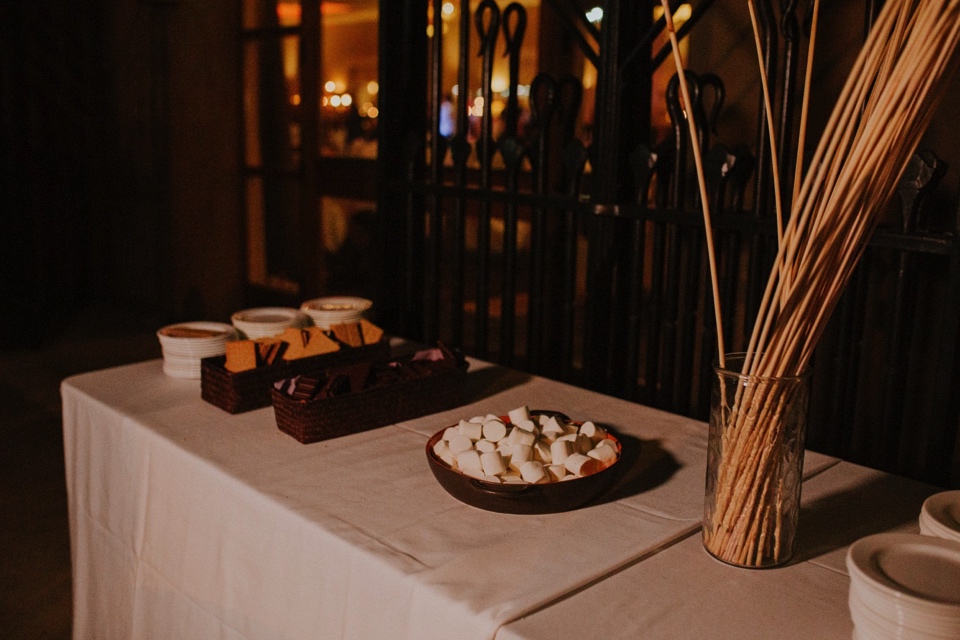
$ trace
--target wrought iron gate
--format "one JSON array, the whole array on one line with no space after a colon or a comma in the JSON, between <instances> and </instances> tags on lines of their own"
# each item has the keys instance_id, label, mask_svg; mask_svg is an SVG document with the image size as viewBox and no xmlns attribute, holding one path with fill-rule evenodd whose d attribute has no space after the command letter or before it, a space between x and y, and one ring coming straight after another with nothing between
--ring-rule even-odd
<instances>
[{"instance_id":1,"label":"wrought iron gate","mask_svg":"<svg viewBox=\"0 0 960 640\"><path fill-rule=\"evenodd\" d=\"M521 3L460 2L457 83L491 104L493 56L506 55L510 62L508 97L497 137L490 107L475 118L480 126L472 137L467 99L456 104L456 135L441 136L443 0L431 0L431 18L415 2L381 3L381 213L385 283L381 305L382 321L395 332L428 341L443 339L476 356L698 418L706 417L708 376L716 345L698 194L693 180L676 74L659 93L652 79L669 54L654 44L665 24L653 14L657 2L606 1L602 25L594 26L573 0L545 0L542 7L595 68L597 79L589 142L574 126L584 107L581 79L543 71L529 82L531 121L526 129L518 114L516 60L521 54L528 10ZM815 450L944 485L960 486L960 452L957 435L960 390L956 346L960 321L960 222L955 203L934 199L947 168L935 154L923 151L906 170L900 189L900 208L876 234L816 354L809 446ZM757 105L754 142L713 140L708 126L700 138L712 207L727 351L743 349L776 248L771 202L772 173L761 103ZM764 62L776 100L781 175L792 175L793 134L808 3L760 1L758 5L764 42ZM721 70L687 74L700 123L723 118L725 86ZM670 133L658 141L651 132L651 104L664 101L672 124ZM678 35L692 33L714 2L698 2ZM877 8L868 1L863 11L868 23ZM474 56L480 57L480 73L470 76Z\"/></svg>"}]
</instances>

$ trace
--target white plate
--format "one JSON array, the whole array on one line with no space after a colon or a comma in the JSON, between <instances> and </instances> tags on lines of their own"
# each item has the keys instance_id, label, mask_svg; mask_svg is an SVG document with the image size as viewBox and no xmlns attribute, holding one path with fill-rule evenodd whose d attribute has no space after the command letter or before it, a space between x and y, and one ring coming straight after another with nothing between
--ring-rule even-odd
<instances>
[{"instance_id":1,"label":"white plate","mask_svg":"<svg viewBox=\"0 0 960 640\"><path fill-rule=\"evenodd\" d=\"M921 523L931 532L935 535L955 540L960 540L960 490L954 490L937 493L926 500L923 505L921 513Z\"/></svg>"},{"instance_id":2,"label":"white plate","mask_svg":"<svg viewBox=\"0 0 960 640\"><path fill-rule=\"evenodd\" d=\"M869 627L868 637L912 638L916 640L931 638L947 640L955 640L960 637L960 616L938 615L918 610L910 604L901 600L882 596L872 592L861 584L852 583L849 596L849 603L851 615L858 628L865 631Z\"/></svg>"},{"instance_id":3,"label":"white plate","mask_svg":"<svg viewBox=\"0 0 960 640\"><path fill-rule=\"evenodd\" d=\"M854 588L862 588L861 595L871 592L879 596L905 603L917 610L935 615L960 616L960 542L914 534L886 533L869 536L855 542L847 553L847 565Z\"/></svg>"}]
</instances>

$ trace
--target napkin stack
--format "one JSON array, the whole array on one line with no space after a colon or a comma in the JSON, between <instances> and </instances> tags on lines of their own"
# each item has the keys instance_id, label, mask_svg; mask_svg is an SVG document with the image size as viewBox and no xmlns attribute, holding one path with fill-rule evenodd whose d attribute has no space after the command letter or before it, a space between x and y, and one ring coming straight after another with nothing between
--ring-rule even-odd
<instances>
[{"instance_id":1,"label":"napkin stack","mask_svg":"<svg viewBox=\"0 0 960 640\"><path fill-rule=\"evenodd\" d=\"M854 627L854 640L889 640L909 638L915 640L944 640L960 638L960 542L922 535L898 533L884 533L863 538L850 547L847 557L847 566L851 580L849 604Z\"/></svg>"}]
</instances>

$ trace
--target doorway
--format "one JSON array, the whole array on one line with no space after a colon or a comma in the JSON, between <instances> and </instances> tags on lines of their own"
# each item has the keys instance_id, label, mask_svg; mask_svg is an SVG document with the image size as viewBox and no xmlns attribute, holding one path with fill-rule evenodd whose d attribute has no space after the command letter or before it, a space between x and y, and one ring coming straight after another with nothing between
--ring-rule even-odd
<instances>
[{"instance_id":1,"label":"doorway","mask_svg":"<svg viewBox=\"0 0 960 640\"><path fill-rule=\"evenodd\" d=\"M330 294L373 295L373 274L359 258L372 246L372 219L375 212L378 105L378 5L376 0L354 0L307 2L296 0L241 0L243 183L247 289L251 303L297 304L310 296Z\"/></svg>"}]
</instances>

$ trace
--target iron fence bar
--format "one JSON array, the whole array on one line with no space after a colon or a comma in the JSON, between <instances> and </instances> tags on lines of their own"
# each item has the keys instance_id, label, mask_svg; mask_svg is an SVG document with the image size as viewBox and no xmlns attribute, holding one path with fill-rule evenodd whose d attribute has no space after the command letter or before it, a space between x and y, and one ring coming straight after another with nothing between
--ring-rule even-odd
<instances>
[{"instance_id":1,"label":"iron fence bar","mask_svg":"<svg viewBox=\"0 0 960 640\"><path fill-rule=\"evenodd\" d=\"M442 84L443 39L442 0L432 0L432 21L430 90L432 98L432 107L430 111L430 129L429 133L430 151L429 175L432 182L439 182L442 170L444 156L446 149L445 140L440 133L441 108L443 103ZM440 335L439 306L441 285L440 281L442 212L442 202L439 196L434 195L428 198L430 240L424 286L426 290L423 331L427 341L432 344Z\"/></svg>"},{"instance_id":2,"label":"iron fence bar","mask_svg":"<svg viewBox=\"0 0 960 640\"><path fill-rule=\"evenodd\" d=\"M561 20L561 25L575 40L582 53L595 67L599 67L600 57L577 26L581 25L597 43L600 39L599 31L587 21L580 22L581 11L577 5L569 0L546 0L564 20Z\"/></svg>"},{"instance_id":3,"label":"iron fence bar","mask_svg":"<svg viewBox=\"0 0 960 640\"><path fill-rule=\"evenodd\" d=\"M493 147L492 132L492 78L495 47L499 32L500 9L494 0L481 0L474 16L476 29L481 43L479 54L482 60L480 92L483 102L479 137L477 144L478 157L480 164L480 188L485 190L491 187ZM480 202L477 236L477 276L475 292L475 352L482 357L488 353L488 334L490 283L490 235L491 201L483 198Z\"/></svg>"},{"instance_id":4,"label":"iron fence bar","mask_svg":"<svg viewBox=\"0 0 960 640\"><path fill-rule=\"evenodd\" d=\"M775 134L768 129L764 103L762 96L758 103L756 144L755 151L757 162L754 185L754 211L757 216L770 215L771 190L770 183L771 175L770 164L769 137ZM763 64L771 96L776 95L777 79L776 73L778 54L778 43L771 4L771 0L758 0L755 4L762 42Z\"/></svg>"},{"instance_id":5,"label":"iron fence bar","mask_svg":"<svg viewBox=\"0 0 960 640\"><path fill-rule=\"evenodd\" d=\"M942 486L960 487L960 395L956 391L956 381L960 363L960 285L960 208L954 211L951 250L948 254L948 263L944 297L948 302L941 318L937 359L934 376L939 383L932 398L931 423L942 426L940 437L931 439L926 452L929 468L936 470L930 480Z\"/></svg>"},{"instance_id":6,"label":"iron fence bar","mask_svg":"<svg viewBox=\"0 0 960 640\"><path fill-rule=\"evenodd\" d=\"M510 199L505 203L503 221L504 228L502 253L503 257L501 298L500 357L504 364L512 365L515 360L515 353L516 293L517 237L517 200ZM502 139L499 148L507 170L507 192L515 192L517 188L517 175L524 156L523 148L515 138Z\"/></svg>"},{"instance_id":7,"label":"iron fence bar","mask_svg":"<svg viewBox=\"0 0 960 640\"><path fill-rule=\"evenodd\" d=\"M785 225L789 215L792 196L793 173L795 150L793 126L795 120L797 88L797 71L799 60L800 32L799 23L796 13L798 0L781 0L780 32L784 41L780 89L780 109L777 135L779 175L772 177L780 182L782 205Z\"/></svg>"}]
</instances>

